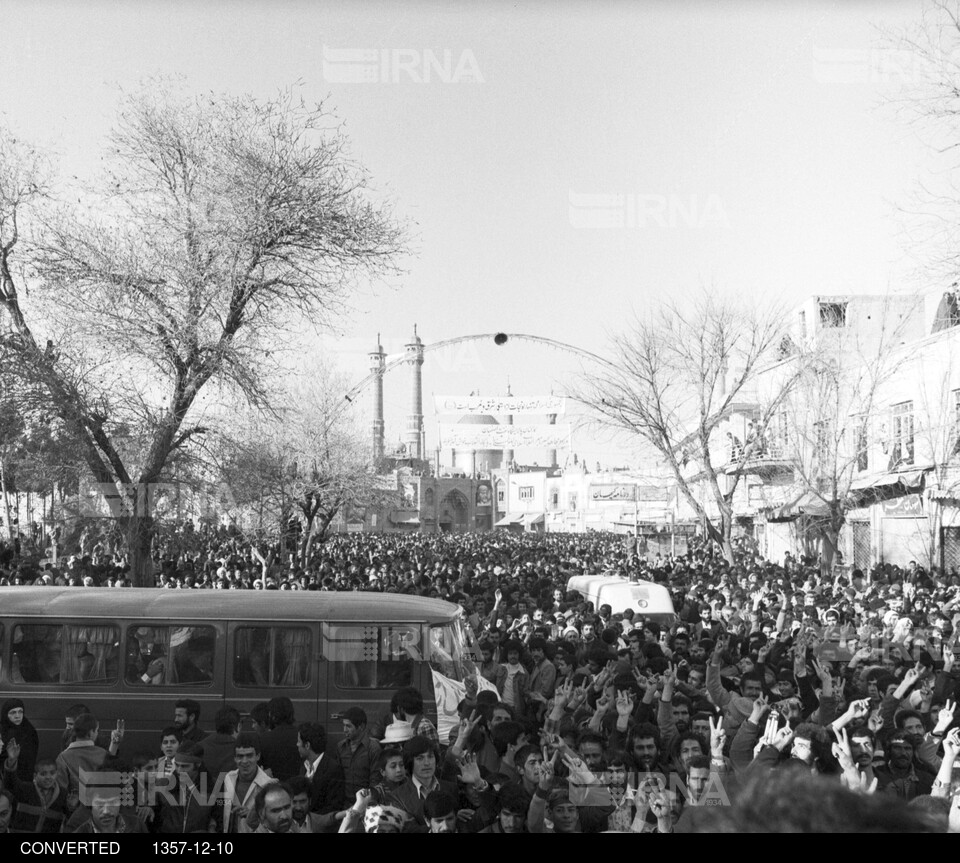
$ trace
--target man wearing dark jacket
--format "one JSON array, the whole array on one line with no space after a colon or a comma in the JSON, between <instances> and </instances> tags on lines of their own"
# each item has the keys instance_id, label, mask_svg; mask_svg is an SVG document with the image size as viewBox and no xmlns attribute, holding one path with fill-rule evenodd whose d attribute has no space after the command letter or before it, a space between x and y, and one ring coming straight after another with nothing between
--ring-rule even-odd
<instances>
[{"instance_id":1,"label":"man wearing dark jacket","mask_svg":"<svg viewBox=\"0 0 960 863\"><path fill-rule=\"evenodd\" d=\"M174 756L176 781L174 785L161 791L155 809L153 825L155 831L162 834L204 832L211 832L215 829L214 816L214 806L203 796L197 786L203 761L199 755L181 752Z\"/></svg>"},{"instance_id":2,"label":"man wearing dark jacket","mask_svg":"<svg viewBox=\"0 0 960 863\"><path fill-rule=\"evenodd\" d=\"M376 766L381 750L380 743L371 739L368 730L366 713L360 707L350 707L342 713L344 737L337 745L337 759L343 771L345 783L345 800L350 801L354 800L357 791L363 788L369 788L375 785Z\"/></svg>"},{"instance_id":3,"label":"man wearing dark jacket","mask_svg":"<svg viewBox=\"0 0 960 863\"><path fill-rule=\"evenodd\" d=\"M892 794L908 802L919 796L930 794L935 777L932 771L918 763L915 758L916 749L914 738L904 731L895 731L888 739L885 749L887 756L887 764L875 770L879 793Z\"/></svg>"},{"instance_id":4,"label":"man wearing dark jacket","mask_svg":"<svg viewBox=\"0 0 960 863\"><path fill-rule=\"evenodd\" d=\"M236 739L239 730L240 714L235 708L227 706L220 709L215 716L215 733L205 737L201 745L204 769L210 778L215 781L220 774L236 769L235 751Z\"/></svg>"},{"instance_id":5,"label":"man wearing dark jacket","mask_svg":"<svg viewBox=\"0 0 960 863\"><path fill-rule=\"evenodd\" d=\"M182 736L181 743L188 743L199 744L208 736L199 728L200 704L192 699L180 699L175 703L174 724L181 732Z\"/></svg>"},{"instance_id":6,"label":"man wearing dark jacket","mask_svg":"<svg viewBox=\"0 0 960 863\"><path fill-rule=\"evenodd\" d=\"M272 729L261 735L262 758L261 763L264 770L269 770L275 779L284 781L301 773L301 758L298 751L297 742L298 737L293 704L288 697L279 697L271 700L268 705L269 715Z\"/></svg>"},{"instance_id":7,"label":"man wearing dark jacket","mask_svg":"<svg viewBox=\"0 0 960 863\"><path fill-rule=\"evenodd\" d=\"M335 757L326 754L327 737L325 729L320 723L300 723L298 730L298 748L303 761L303 775L311 782L311 811L318 813L322 816L322 832L337 832L339 819L344 815L344 777L342 768Z\"/></svg>"}]
</instances>

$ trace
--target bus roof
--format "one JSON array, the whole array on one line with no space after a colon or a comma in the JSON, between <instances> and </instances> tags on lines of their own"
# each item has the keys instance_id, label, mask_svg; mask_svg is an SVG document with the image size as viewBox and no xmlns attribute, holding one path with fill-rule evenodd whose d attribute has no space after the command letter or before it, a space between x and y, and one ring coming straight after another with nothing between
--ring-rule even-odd
<instances>
[{"instance_id":1,"label":"bus roof","mask_svg":"<svg viewBox=\"0 0 960 863\"><path fill-rule=\"evenodd\" d=\"M415 622L442 623L456 618L460 612L459 606L442 600L407 595L366 592L212 590L177 590L150 588L10 587L0 587L0 617L53 617L69 619L168 619L174 621L201 620L312 621Z\"/></svg>"}]
</instances>

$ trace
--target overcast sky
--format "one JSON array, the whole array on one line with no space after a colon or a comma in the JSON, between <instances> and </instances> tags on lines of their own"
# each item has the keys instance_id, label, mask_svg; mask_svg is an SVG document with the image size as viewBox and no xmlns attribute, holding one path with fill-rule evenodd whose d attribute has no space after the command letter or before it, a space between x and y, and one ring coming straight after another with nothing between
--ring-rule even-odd
<instances>
[{"instance_id":1,"label":"overcast sky","mask_svg":"<svg viewBox=\"0 0 960 863\"><path fill-rule=\"evenodd\" d=\"M929 155L908 125L884 104L913 69L882 54L881 28L897 31L918 23L922 4L913 2L762 3L758 2L425 3L237 2L62 3L1 1L3 47L0 59L0 123L57 150L65 172L86 176L95 171L121 88L132 89L147 76L181 74L188 88L267 96L299 80L306 99L324 99L344 122L355 154L369 168L376 194L392 199L415 239L401 279L357 299L357 312L322 341L354 379L362 377L378 330L389 353L399 351L416 322L425 342L496 331L539 335L605 354L607 334L663 296L683 296L706 284L744 296L792 302L813 293L880 292L903 285L911 272L896 211L929 167ZM436 353L424 371L426 395L503 391L508 374L515 394L561 391L581 361L548 348L476 343ZM387 379L388 439L397 439L409 389L405 372ZM615 462L620 446L581 431L574 446L591 461Z\"/></svg>"}]
</instances>

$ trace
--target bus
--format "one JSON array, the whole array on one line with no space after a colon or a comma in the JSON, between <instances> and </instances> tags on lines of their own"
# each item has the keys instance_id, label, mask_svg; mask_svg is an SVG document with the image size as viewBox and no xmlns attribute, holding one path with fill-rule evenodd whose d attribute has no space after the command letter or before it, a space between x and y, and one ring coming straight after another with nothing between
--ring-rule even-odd
<instances>
[{"instance_id":1,"label":"bus","mask_svg":"<svg viewBox=\"0 0 960 863\"><path fill-rule=\"evenodd\" d=\"M172 723L177 699L191 698L201 706L200 727L212 732L214 713L228 703L247 717L256 704L284 695L294 703L296 720L324 723L333 741L342 736L341 713L350 705L364 708L371 731L389 711L390 698L399 687L416 686L424 696L425 714L436 723L433 671L459 682L474 672L475 642L461 607L444 601L399 594L363 592L241 591L22 587L0 587L0 701L18 696L40 736L42 754L56 754L65 725L65 711L74 703L87 705L107 731L119 718L125 721L124 751L157 750L160 730Z\"/></svg>"}]
</instances>

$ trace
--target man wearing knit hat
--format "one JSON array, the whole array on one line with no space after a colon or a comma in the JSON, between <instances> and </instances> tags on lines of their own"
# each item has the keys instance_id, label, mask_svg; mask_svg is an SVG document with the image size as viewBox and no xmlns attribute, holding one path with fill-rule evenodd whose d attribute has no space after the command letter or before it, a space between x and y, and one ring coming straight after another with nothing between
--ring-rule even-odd
<instances>
[{"instance_id":1,"label":"man wearing knit hat","mask_svg":"<svg viewBox=\"0 0 960 863\"><path fill-rule=\"evenodd\" d=\"M215 830L214 807L198 785L202 764L202 756L188 745L174 756L175 774L175 783L173 787L166 787L157 790L158 799L154 808L154 823L157 832L167 834L172 833L211 832Z\"/></svg>"}]
</instances>

